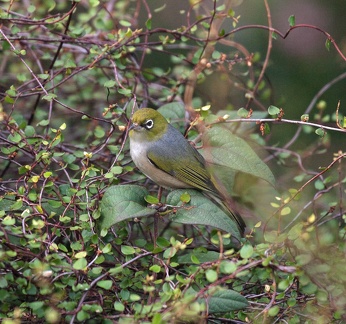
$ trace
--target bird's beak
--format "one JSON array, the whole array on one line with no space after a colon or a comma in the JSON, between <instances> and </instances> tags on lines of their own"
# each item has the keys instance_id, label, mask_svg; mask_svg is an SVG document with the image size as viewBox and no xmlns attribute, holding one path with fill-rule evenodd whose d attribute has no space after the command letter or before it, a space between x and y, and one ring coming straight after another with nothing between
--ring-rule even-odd
<instances>
[{"instance_id":1,"label":"bird's beak","mask_svg":"<svg viewBox=\"0 0 346 324\"><path fill-rule=\"evenodd\" d=\"M138 126L138 124L136 123L132 123L129 128L129 132L130 131L137 128Z\"/></svg>"}]
</instances>

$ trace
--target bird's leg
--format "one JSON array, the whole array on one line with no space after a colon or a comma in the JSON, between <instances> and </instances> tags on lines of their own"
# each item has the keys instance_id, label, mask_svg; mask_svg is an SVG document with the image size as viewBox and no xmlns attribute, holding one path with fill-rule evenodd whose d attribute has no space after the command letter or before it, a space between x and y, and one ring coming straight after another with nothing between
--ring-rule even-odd
<instances>
[{"instance_id":1,"label":"bird's leg","mask_svg":"<svg viewBox=\"0 0 346 324\"><path fill-rule=\"evenodd\" d=\"M158 212L154 214L154 247L157 247L156 243L158 235L158 224L160 215ZM158 197L159 205L161 200L162 195L162 191L163 189L160 185L158 192Z\"/></svg>"},{"instance_id":2,"label":"bird's leg","mask_svg":"<svg viewBox=\"0 0 346 324\"><path fill-rule=\"evenodd\" d=\"M160 186L158 192L158 197L157 197L160 203L162 196L163 187Z\"/></svg>"}]
</instances>

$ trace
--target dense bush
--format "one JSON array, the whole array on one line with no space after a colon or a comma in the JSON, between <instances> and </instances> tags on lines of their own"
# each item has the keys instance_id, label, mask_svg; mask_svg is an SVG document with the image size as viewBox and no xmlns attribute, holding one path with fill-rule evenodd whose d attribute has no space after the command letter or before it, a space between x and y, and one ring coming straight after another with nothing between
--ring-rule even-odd
<instances>
[{"instance_id":1,"label":"dense bush","mask_svg":"<svg viewBox=\"0 0 346 324\"><path fill-rule=\"evenodd\" d=\"M0 8L1 65L0 140L0 317L3 323L55 323L59 322L118 323L211 323L277 321L293 323L344 321L346 303L344 186L345 180L343 142L334 139L344 136L344 121L338 104L330 114L326 108L336 104L321 100L322 94L336 83L345 79L346 73L320 84L323 88L300 114L301 120L293 120L285 110L290 106L274 96L275 86L266 75L270 60L274 39L290 37L290 31L308 26L294 24L294 16L288 17L290 26L286 34L272 28L270 9L266 0L263 5L267 13L268 26L244 25L231 1L195 1L157 6L143 1L50 1L4 2ZM131 115L138 106L157 108L199 146L203 145L203 154L212 156L210 163L221 182L230 190L248 226L245 238L240 238L232 229L234 224L206 198L193 190L164 191L160 201L157 197L158 188L133 167L128 151L127 128ZM268 34L266 54L249 50L234 36L249 28ZM345 59L335 40L320 27L308 27L325 38L327 49L335 48L330 60ZM172 9L173 21L160 18L167 5ZM295 129L293 137L285 136L288 125ZM204 141L208 132L213 132L213 141Z\"/></svg>"}]
</instances>

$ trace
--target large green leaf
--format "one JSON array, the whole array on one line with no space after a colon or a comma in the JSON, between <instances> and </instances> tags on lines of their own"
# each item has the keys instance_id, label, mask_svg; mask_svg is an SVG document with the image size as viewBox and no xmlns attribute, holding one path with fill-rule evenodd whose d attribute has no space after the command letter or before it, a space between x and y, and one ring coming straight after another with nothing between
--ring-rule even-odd
<instances>
[{"instance_id":1,"label":"large green leaf","mask_svg":"<svg viewBox=\"0 0 346 324\"><path fill-rule=\"evenodd\" d=\"M185 109L183 104L178 102L173 102L164 105L159 108L158 111L159 112L167 119L168 119L173 126L182 132L186 131L185 130Z\"/></svg>"},{"instance_id":2,"label":"large green leaf","mask_svg":"<svg viewBox=\"0 0 346 324\"><path fill-rule=\"evenodd\" d=\"M226 128L219 126L214 126L204 132L202 139L203 143L203 154L206 160L213 165L217 165L225 167L250 174L256 177L261 178L268 182L274 186L275 180L273 175L267 165L263 162L246 142L246 141L236 136Z\"/></svg>"},{"instance_id":3,"label":"large green leaf","mask_svg":"<svg viewBox=\"0 0 346 324\"><path fill-rule=\"evenodd\" d=\"M117 223L124 220L148 216L155 214L156 210L148 207L144 197L150 193L144 187L133 185L112 186L105 192L100 205L101 212L100 227L102 229L108 228Z\"/></svg>"},{"instance_id":4,"label":"large green leaf","mask_svg":"<svg viewBox=\"0 0 346 324\"><path fill-rule=\"evenodd\" d=\"M214 179L219 186L219 188L224 188L226 193L230 193L233 192L235 180L236 174L237 176L238 171L229 168L221 165L210 164L208 167L209 172L213 175Z\"/></svg>"},{"instance_id":5,"label":"large green leaf","mask_svg":"<svg viewBox=\"0 0 346 324\"><path fill-rule=\"evenodd\" d=\"M236 223L220 208L209 199L201 193L195 190L190 189L188 190L175 190L169 193L166 200L167 204L175 206L181 206L171 218L172 221L184 224L211 226L222 230L231 233L236 239L240 240L241 236ZM180 198L183 193L187 192L190 196L190 202L184 205Z\"/></svg>"},{"instance_id":6,"label":"large green leaf","mask_svg":"<svg viewBox=\"0 0 346 324\"><path fill-rule=\"evenodd\" d=\"M248 305L246 298L237 292L232 290L224 289L226 290L221 290L214 293L208 300L208 311L210 314L217 313L224 313L237 310L243 309L247 307Z\"/></svg>"},{"instance_id":7,"label":"large green leaf","mask_svg":"<svg viewBox=\"0 0 346 324\"><path fill-rule=\"evenodd\" d=\"M133 99L132 98L129 102L128 101L124 107L126 112L126 116L130 119L132 115L132 113L139 109L137 104L135 100Z\"/></svg>"}]
</instances>

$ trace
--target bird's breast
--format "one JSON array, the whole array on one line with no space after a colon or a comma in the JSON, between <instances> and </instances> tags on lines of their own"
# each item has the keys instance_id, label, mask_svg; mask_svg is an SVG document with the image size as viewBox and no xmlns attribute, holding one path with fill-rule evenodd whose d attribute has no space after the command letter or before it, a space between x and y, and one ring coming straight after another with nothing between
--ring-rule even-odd
<instances>
[{"instance_id":1,"label":"bird's breast","mask_svg":"<svg viewBox=\"0 0 346 324\"><path fill-rule=\"evenodd\" d=\"M148 147L146 143L141 142L137 142L131 141L130 144L130 153L133 160L138 169L142 172L153 181L159 185L166 188L192 188L191 186L181 181L164 171L160 169L149 160L147 156Z\"/></svg>"}]
</instances>

